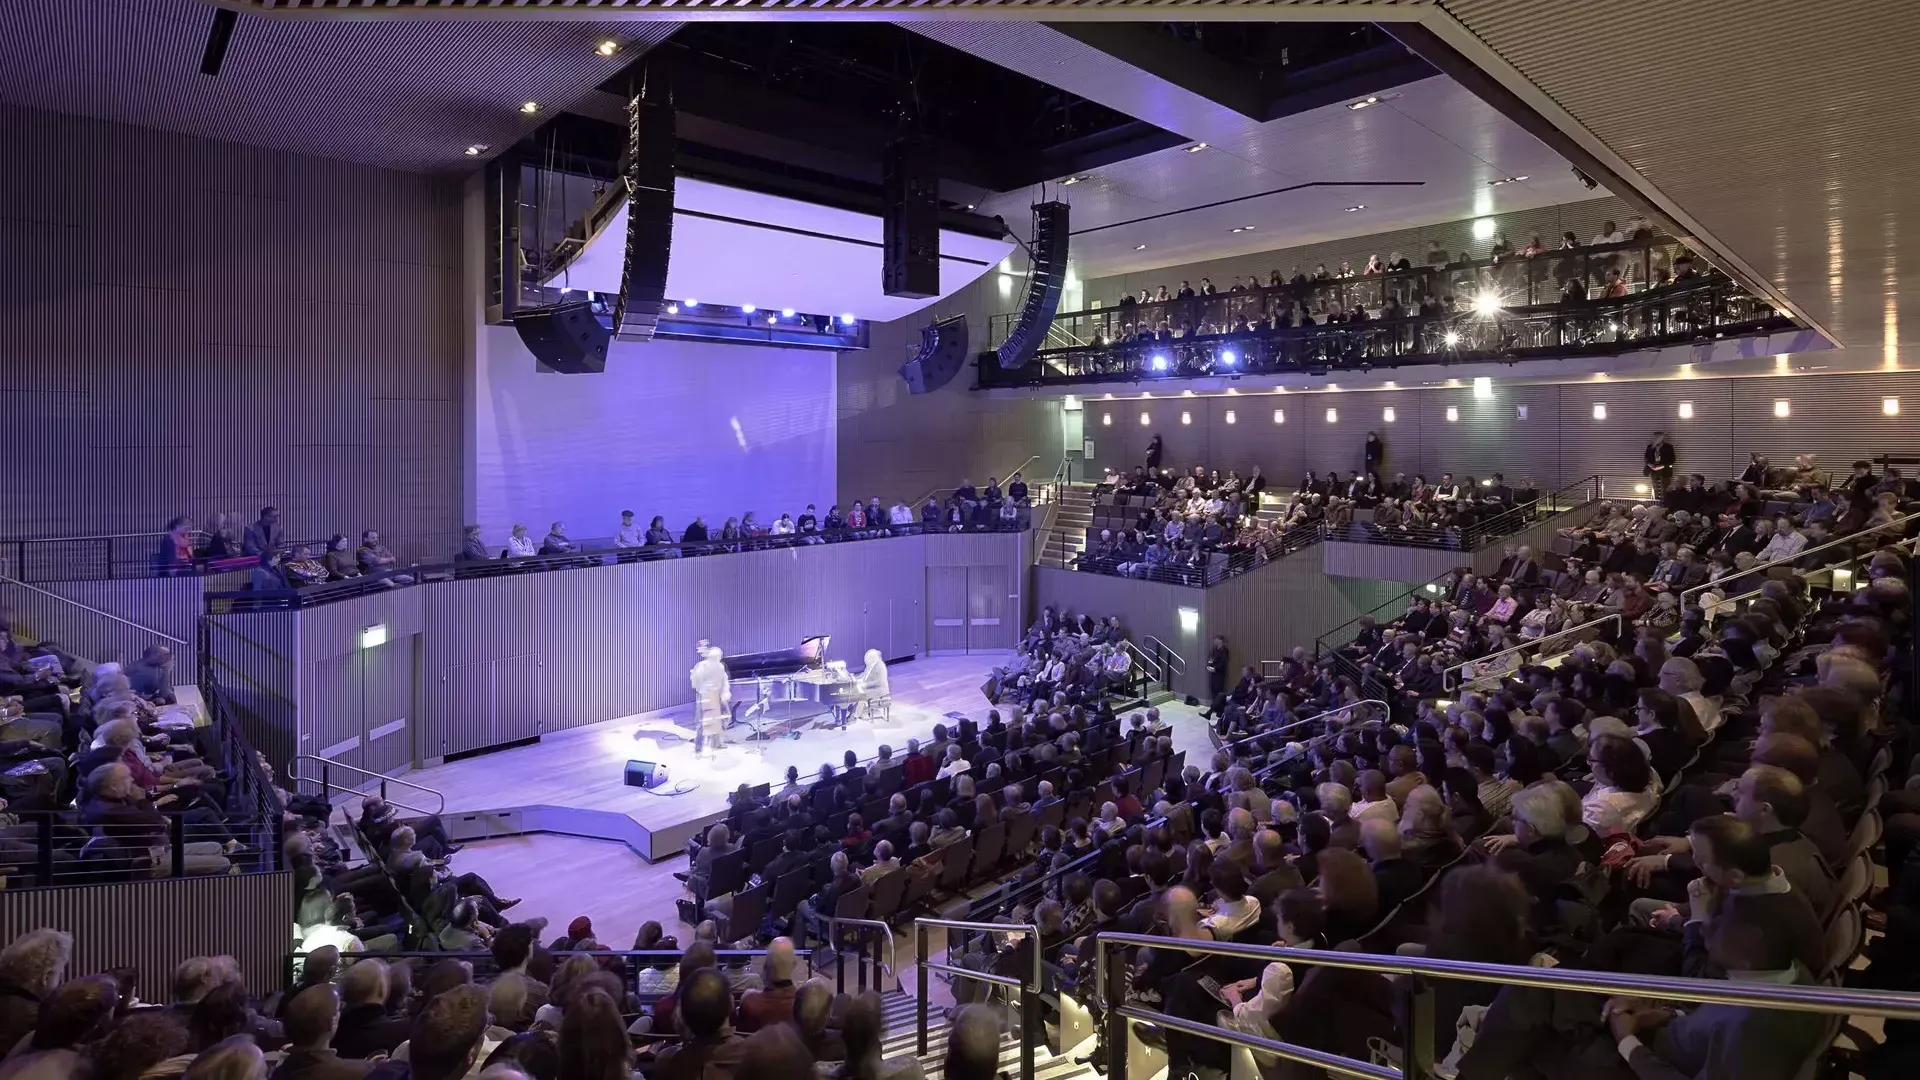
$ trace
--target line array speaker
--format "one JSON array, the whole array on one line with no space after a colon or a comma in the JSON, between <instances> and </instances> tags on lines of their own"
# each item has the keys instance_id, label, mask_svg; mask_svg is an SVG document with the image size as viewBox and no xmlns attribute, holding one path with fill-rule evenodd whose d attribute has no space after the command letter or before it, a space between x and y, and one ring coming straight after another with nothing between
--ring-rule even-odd
<instances>
[{"instance_id":1,"label":"line array speaker","mask_svg":"<svg viewBox=\"0 0 1920 1080\"><path fill-rule=\"evenodd\" d=\"M1002 370L1017 369L1027 364L1046 338L1059 305L1067 268L1069 231L1069 206L1058 201L1033 206L1032 267L1019 317L1008 336L996 351L996 362Z\"/></svg>"},{"instance_id":2,"label":"line array speaker","mask_svg":"<svg viewBox=\"0 0 1920 1080\"><path fill-rule=\"evenodd\" d=\"M515 312L512 318L513 324L524 344L540 363L557 372L568 374L595 374L604 372L611 333L595 315L588 301L575 301L558 305L530 308Z\"/></svg>"},{"instance_id":3,"label":"line array speaker","mask_svg":"<svg viewBox=\"0 0 1920 1080\"><path fill-rule=\"evenodd\" d=\"M911 394L924 394L937 391L952 381L965 364L968 345L968 330L965 316L954 316L923 328L921 345L916 355L899 370Z\"/></svg>"},{"instance_id":4,"label":"line array speaker","mask_svg":"<svg viewBox=\"0 0 1920 1080\"><path fill-rule=\"evenodd\" d=\"M672 237L675 180L676 114L672 104L636 96L629 101L629 148L624 178L628 191L627 228L620 298L614 314L614 334L622 341L650 341L664 307Z\"/></svg>"},{"instance_id":5,"label":"line array speaker","mask_svg":"<svg viewBox=\"0 0 1920 1080\"><path fill-rule=\"evenodd\" d=\"M938 184L932 151L923 141L899 139L888 146L883 169L883 292L890 297L925 298L940 295Z\"/></svg>"}]
</instances>

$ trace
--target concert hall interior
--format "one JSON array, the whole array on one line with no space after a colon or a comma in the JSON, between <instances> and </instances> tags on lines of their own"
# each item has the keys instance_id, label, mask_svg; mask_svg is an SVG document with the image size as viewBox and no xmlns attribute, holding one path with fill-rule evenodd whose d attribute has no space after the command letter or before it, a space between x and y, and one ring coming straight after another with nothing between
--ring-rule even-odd
<instances>
[{"instance_id":1,"label":"concert hall interior","mask_svg":"<svg viewBox=\"0 0 1920 1080\"><path fill-rule=\"evenodd\" d=\"M0 1049L37 1079L409 1080L1136 1080L1908 1077L1920 1055L1920 818L1913 577L1920 540L1920 330L1901 237L1920 234L1920 90L1895 76L1920 44L1920 8L1881 0L1564 4L1541 0L938 0L11 0L0 7L0 237L0 396L16 445L0 504Z\"/></svg>"}]
</instances>

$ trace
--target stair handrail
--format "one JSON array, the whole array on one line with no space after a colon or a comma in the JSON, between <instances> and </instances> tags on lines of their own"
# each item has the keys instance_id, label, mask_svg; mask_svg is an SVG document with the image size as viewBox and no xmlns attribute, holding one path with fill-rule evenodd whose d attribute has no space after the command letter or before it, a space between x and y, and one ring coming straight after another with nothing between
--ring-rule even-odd
<instances>
[{"instance_id":1,"label":"stair handrail","mask_svg":"<svg viewBox=\"0 0 1920 1080\"><path fill-rule=\"evenodd\" d=\"M1746 570L1737 572L1739 577L1754 574L1762 574L1771 569L1783 566L1791 567L1810 555L1837 547L1857 545L1861 540L1894 527L1908 525L1920 520L1920 511L1900 516L1878 526L1857 531L1812 548L1804 549L1792 555L1756 565ZM1691 598L1711 587L1714 582L1710 581L1679 592L1679 604L1682 610L1686 609Z\"/></svg>"},{"instance_id":2,"label":"stair handrail","mask_svg":"<svg viewBox=\"0 0 1920 1080\"><path fill-rule=\"evenodd\" d=\"M1164 669L1153 657L1129 640L1123 638L1120 643L1122 649L1128 653L1154 681L1167 682L1168 676Z\"/></svg>"},{"instance_id":3,"label":"stair handrail","mask_svg":"<svg viewBox=\"0 0 1920 1080\"><path fill-rule=\"evenodd\" d=\"M158 630L25 582L11 576L0 574L0 583L17 586L95 615L132 628L177 646L187 647L189 642ZM105 657L95 659L105 661Z\"/></svg>"},{"instance_id":4,"label":"stair handrail","mask_svg":"<svg viewBox=\"0 0 1920 1080\"><path fill-rule=\"evenodd\" d=\"M1868 1016L1905 1020L1920 1019L1920 995L1825 986L1629 974L1616 972L1508 965L1331 950L1311 950L1103 931L1094 938L1096 977L1094 999L1103 1007L1110 1080L1126 1080L1129 1024L1144 1023L1266 1053L1365 1080L1397 1080L1434 1075L1434 1032L1431 977L1597 995L1617 995L1840 1016ZM1109 963L1108 949L1140 946L1196 954L1362 971L1395 978L1396 1011L1403 1019L1401 1067L1395 1068L1173 1016L1161 1011L1127 1004L1118 996L1128 988L1124 963Z\"/></svg>"},{"instance_id":5,"label":"stair handrail","mask_svg":"<svg viewBox=\"0 0 1920 1080\"><path fill-rule=\"evenodd\" d=\"M1152 634L1144 634L1142 640L1163 650L1167 661L1167 665L1173 673L1184 674L1186 670L1186 664L1183 657L1164 642Z\"/></svg>"},{"instance_id":6,"label":"stair handrail","mask_svg":"<svg viewBox=\"0 0 1920 1080\"><path fill-rule=\"evenodd\" d=\"M1222 743L1218 749L1231 751L1233 747L1246 743L1284 733L1340 713L1350 712L1363 705L1377 705L1385 712L1391 714L1391 703L1382 698L1368 698L1331 709L1307 718L1269 729L1228 742Z\"/></svg>"},{"instance_id":7,"label":"stair handrail","mask_svg":"<svg viewBox=\"0 0 1920 1080\"><path fill-rule=\"evenodd\" d=\"M934 489L910 505L917 509L935 496L944 492L949 493L957 490L957 486ZM1031 455L1013 469L999 475L1003 477L1009 477L1016 473L1024 472L1027 466L1039 459L1038 455Z\"/></svg>"},{"instance_id":8,"label":"stair handrail","mask_svg":"<svg viewBox=\"0 0 1920 1080\"><path fill-rule=\"evenodd\" d=\"M357 789L344 785L333 785L329 774L332 769L343 769L360 776L375 778L380 781L380 798L393 806L421 815L439 815L445 811L445 795L438 790L402 778L388 776L380 772L338 762L313 754L297 754L288 764L288 775L296 784L304 781L317 782L322 786L322 797L330 799L330 793L336 787L343 791L360 794ZM411 806L389 797L386 790L388 784L395 784L433 796L439 803L433 810ZM318 763L323 771L318 779L300 775L297 768L302 760Z\"/></svg>"},{"instance_id":9,"label":"stair handrail","mask_svg":"<svg viewBox=\"0 0 1920 1080\"><path fill-rule=\"evenodd\" d=\"M1329 639L1358 624L1361 618L1373 617L1377 620L1383 610L1404 606L1406 602L1417 595L1442 595L1437 587L1441 581L1452 575L1473 572L1469 564L1456 567L1425 582L1415 585L1394 597L1375 605L1367 611L1347 621L1316 637L1313 654L1316 659L1325 651L1337 650L1339 645L1328 644ZM1262 661L1262 664L1277 663L1281 661Z\"/></svg>"},{"instance_id":10,"label":"stair handrail","mask_svg":"<svg viewBox=\"0 0 1920 1080\"><path fill-rule=\"evenodd\" d=\"M897 972L894 937L891 925L884 920L833 916L828 918L828 941L834 945L837 955L839 938L836 932L840 925L860 926L881 930L885 942L887 962L886 971ZM838 993L845 993L844 972L844 959L837 966Z\"/></svg>"},{"instance_id":11,"label":"stair handrail","mask_svg":"<svg viewBox=\"0 0 1920 1080\"><path fill-rule=\"evenodd\" d=\"M1613 612L1577 626L1566 628L1548 635L1444 669L1441 684L1443 690L1457 689L1458 683L1449 684L1463 669L1478 668L1488 661L1514 654L1589 630L1607 622L1615 622L1617 631L1624 629L1624 615L1618 612Z\"/></svg>"},{"instance_id":12,"label":"stair handrail","mask_svg":"<svg viewBox=\"0 0 1920 1080\"><path fill-rule=\"evenodd\" d=\"M1035 1080L1034 1040L1029 1034L1033 1029L1029 1022L1037 1018L1037 1008L1042 987L1042 953L1039 929L1036 923L995 923L924 917L915 919L915 954L918 983L918 1055L928 1055L929 1001L929 971L940 971L955 976L1007 987L1020 992L1022 1067L1021 1080ZM1032 947L1032 974L1031 981L928 960L928 929L935 926L947 929L974 930L995 933L1025 932Z\"/></svg>"}]
</instances>

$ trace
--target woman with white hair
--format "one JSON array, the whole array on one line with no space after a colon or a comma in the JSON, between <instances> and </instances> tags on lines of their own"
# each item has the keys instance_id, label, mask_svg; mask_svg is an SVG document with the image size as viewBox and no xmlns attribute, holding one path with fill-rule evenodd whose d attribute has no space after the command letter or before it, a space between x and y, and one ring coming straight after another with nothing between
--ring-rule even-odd
<instances>
[{"instance_id":1,"label":"woman with white hair","mask_svg":"<svg viewBox=\"0 0 1920 1080\"><path fill-rule=\"evenodd\" d=\"M42 1003L64 979L72 948L72 937L64 931L41 928L20 935L0 951L0 1044L11 1048L36 1027Z\"/></svg>"},{"instance_id":2,"label":"woman with white hair","mask_svg":"<svg viewBox=\"0 0 1920 1080\"><path fill-rule=\"evenodd\" d=\"M155 878L169 876L172 870L168 819L158 808L174 801L174 795L164 795L150 802L133 781L132 775L125 764L116 763L98 767L88 779L89 790L81 803L80 823L95 832L97 838L103 840L109 853L102 856L127 872L147 868ZM184 873L191 875L228 873L232 865L225 856L237 847L237 842L200 841L184 843L181 854Z\"/></svg>"},{"instance_id":3,"label":"woman with white hair","mask_svg":"<svg viewBox=\"0 0 1920 1080\"><path fill-rule=\"evenodd\" d=\"M1404 857L1427 866L1437 866L1451 861L1463 851L1463 844L1455 829L1452 817L1440 792L1430 784L1422 784L1411 789L1405 800L1399 826Z\"/></svg>"}]
</instances>

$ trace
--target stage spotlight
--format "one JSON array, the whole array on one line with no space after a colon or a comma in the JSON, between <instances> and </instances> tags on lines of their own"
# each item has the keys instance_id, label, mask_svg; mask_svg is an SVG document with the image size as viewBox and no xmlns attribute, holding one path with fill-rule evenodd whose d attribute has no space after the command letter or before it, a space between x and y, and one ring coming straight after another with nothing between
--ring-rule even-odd
<instances>
[{"instance_id":1,"label":"stage spotlight","mask_svg":"<svg viewBox=\"0 0 1920 1080\"><path fill-rule=\"evenodd\" d=\"M1170 365L1168 357L1163 353L1156 353L1151 356L1149 363L1150 369L1156 372L1163 372L1167 371Z\"/></svg>"}]
</instances>

